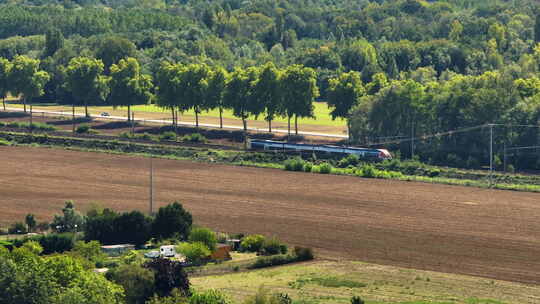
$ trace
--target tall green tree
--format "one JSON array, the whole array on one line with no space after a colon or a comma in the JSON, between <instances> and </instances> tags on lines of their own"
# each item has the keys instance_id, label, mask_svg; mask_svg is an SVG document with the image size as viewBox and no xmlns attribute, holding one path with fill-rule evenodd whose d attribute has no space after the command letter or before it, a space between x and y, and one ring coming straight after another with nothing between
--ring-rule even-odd
<instances>
[{"instance_id":1,"label":"tall green tree","mask_svg":"<svg viewBox=\"0 0 540 304\"><path fill-rule=\"evenodd\" d=\"M223 96L225 91L228 78L228 74L226 70L221 67L217 66L212 69L208 81L208 86L206 94L206 103L209 108L218 108L219 112L220 122L220 128L223 128L223 111L225 107L224 100Z\"/></svg>"},{"instance_id":2,"label":"tall green tree","mask_svg":"<svg viewBox=\"0 0 540 304\"><path fill-rule=\"evenodd\" d=\"M186 110L186 108L182 107L183 103L182 87L183 77L186 67L181 64L175 64L165 61L161 63L156 74L155 84L156 88L156 101L158 106L167 109L171 110L172 116L172 122L174 126L177 126L178 121L177 112Z\"/></svg>"},{"instance_id":3,"label":"tall green tree","mask_svg":"<svg viewBox=\"0 0 540 304\"><path fill-rule=\"evenodd\" d=\"M285 112L288 118L288 132L290 135L290 120L294 115L295 121L295 134L298 134L298 117L313 117L313 112L314 108L313 103L315 99L320 94L316 82L316 74L314 70L300 65L292 65L285 70L284 75L281 79L284 105Z\"/></svg>"},{"instance_id":4,"label":"tall green tree","mask_svg":"<svg viewBox=\"0 0 540 304\"><path fill-rule=\"evenodd\" d=\"M79 104L83 104L85 108L85 116L89 118L88 105L104 99L108 92L108 79L103 74L104 66L102 60L85 57L76 57L71 60L66 70L66 89L72 93L75 98L79 101Z\"/></svg>"},{"instance_id":5,"label":"tall green tree","mask_svg":"<svg viewBox=\"0 0 540 304\"><path fill-rule=\"evenodd\" d=\"M62 215L55 215L53 220L51 224L50 224L52 229L57 232L75 232L83 230L84 218L77 210L76 212L74 205L72 201L65 202L65 206L62 210Z\"/></svg>"},{"instance_id":6,"label":"tall green tree","mask_svg":"<svg viewBox=\"0 0 540 304\"><path fill-rule=\"evenodd\" d=\"M131 57L126 59L121 59L118 64L112 64L110 71L110 79L109 86L110 88L109 103L115 107L118 106L127 106L128 110L127 115L129 122L131 119L131 106L139 104L148 104L152 97L151 91L153 84L150 76L142 74L140 66L136 59Z\"/></svg>"},{"instance_id":7,"label":"tall green tree","mask_svg":"<svg viewBox=\"0 0 540 304\"><path fill-rule=\"evenodd\" d=\"M27 214L25 218L25 222L27 226L29 232L33 232L35 228L37 223L34 215L29 213L30 214Z\"/></svg>"},{"instance_id":8,"label":"tall green tree","mask_svg":"<svg viewBox=\"0 0 540 304\"><path fill-rule=\"evenodd\" d=\"M59 29L55 28L48 30L45 35L45 48L44 52L43 57L47 57L52 56L56 53L57 50L61 49L64 45L64 37L62 33Z\"/></svg>"},{"instance_id":9,"label":"tall green tree","mask_svg":"<svg viewBox=\"0 0 540 304\"><path fill-rule=\"evenodd\" d=\"M260 74L253 89L253 100L255 104L263 105L265 110L265 119L268 123L268 128L269 132L272 132L272 120L283 112L283 108L281 86L281 71L275 67L274 63L269 63L261 68Z\"/></svg>"},{"instance_id":10,"label":"tall green tree","mask_svg":"<svg viewBox=\"0 0 540 304\"><path fill-rule=\"evenodd\" d=\"M229 82L227 84L224 96L224 103L233 110L233 115L242 119L244 132L247 132L247 119L250 114L256 116L264 111L264 107L258 107L253 102L253 88L258 77L258 72L256 67L250 67L246 69L236 68L232 74L231 74Z\"/></svg>"},{"instance_id":11,"label":"tall green tree","mask_svg":"<svg viewBox=\"0 0 540 304\"><path fill-rule=\"evenodd\" d=\"M351 109L359 103L361 97L365 95L365 90L361 78L360 73L355 71L349 71L351 72L341 74L338 78L329 79L329 87L327 93L327 101L328 105L331 110L330 114L331 114L333 120L339 118L349 119ZM349 129L349 122L347 121L348 131Z\"/></svg>"},{"instance_id":12,"label":"tall green tree","mask_svg":"<svg viewBox=\"0 0 540 304\"><path fill-rule=\"evenodd\" d=\"M209 105L207 101L208 81L210 77L211 71L207 65L203 63L204 64L191 64L186 67L180 78L180 92L182 92L182 96L181 100L182 104L182 108L191 109L195 112L196 126L197 128L199 125L199 116L202 111L209 109Z\"/></svg>"},{"instance_id":13,"label":"tall green tree","mask_svg":"<svg viewBox=\"0 0 540 304\"><path fill-rule=\"evenodd\" d=\"M0 97L2 98L4 111L6 110L5 99L10 89L10 85L9 83L10 77L10 73L12 66L11 62L8 60L4 58L0 58Z\"/></svg>"},{"instance_id":14,"label":"tall green tree","mask_svg":"<svg viewBox=\"0 0 540 304\"><path fill-rule=\"evenodd\" d=\"M22 95L22 98L24 106L24 110L26 113L26 107L27 101L31 101L31 99L42 95L44 87L50 77L48 73L39 69L40 63L39 59L34 59L24 56L16 56L12 62L13 65L9 74L10 92L16 95Z\"/></svg>"},{"instance_id":15,"label":"tall green tree","mask_svg":"<svg viewBox=\"0 0 540 304\"><path fill-rule=\"evenodd\" d=\"M154 237L162 239L175 236L183 240L187 239L192 223L192 215L182 207L181 203L175 202L159 209L152 224L152 233Z\"/></svg>"},{"instance_id":16,"label":"tall green tree","mask_svg":"<svg viewBox=\"0 0 540 304\"><path fill-rule=\"evenodd\" d=\"M136 52L136 48L133 42L128 39L122 37L116 36L111 36L102 40L96 54L97 58L102 60L105 68L105 71L108 75L110 67L114 64L118 63L121 59L125 59L129 57L134 57Z\"/></svg>"}]
</instances>

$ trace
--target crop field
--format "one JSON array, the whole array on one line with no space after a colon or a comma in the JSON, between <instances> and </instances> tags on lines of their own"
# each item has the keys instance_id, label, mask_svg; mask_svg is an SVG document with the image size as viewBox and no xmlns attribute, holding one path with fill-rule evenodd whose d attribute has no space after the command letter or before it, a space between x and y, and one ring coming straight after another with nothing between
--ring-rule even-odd
<instances>
[{"instance_id":1,"label":"crop field","mask_svg":"<svg viewBox=\"0 0 540 304\"><path fill-rule=\"evenodd\" d=\"M239 273L233 273L189 278L191 283L197 288L206 289L211 288L221 290L240 303L253 294L262 286L272 292L286 293L294 299L304 303L350 303L351 295L358 295L370 304L380 303L437 304L535 304L540 301L540 286L468 276L410 269L351 261L318 260L319 261Z\"/></svg>"},{"instance_id":2,"label":"crop field","mask_svg":"<svg viewBox=\"0 0 540 304\"><path fill-rule=\"evenodd\" d=\"M481 276L489 278L540 284L540 194L385 180L362 179L351 177L289 172L279 170L254 168L161 159L154 159L155 203L159 206L178 200L192 212L200 225L205 225L220 231L258 233L277 237L287 243L312 247L320 256L346 259L411 268ZM4 225L23 218L28 211L36 214L38 220L50 220L52 215L59 212L65 200L74 200L77 208L84 211L93 203L121 210L139 209L148 210L149 158L29 147L0 147L0 182L2 189L2 203L0 207L0 223Z\"/></svg>"},{"instance_id":3,"label":"crop field","mask_svg":"<svg viewBox=\"0 0 540 304\"><path fill-rule=\"evenodd\" d=\"M314 112L315 118L298 118L299 130L305 131L336 134L346 134L346 121L342 119L331 120L330 110L325 102L314 102ZM140 105L131 107L137 118L152 119L171 119L170 112L154 105ZM127 116L127 107L97 106L93 106L88 108L91 115L98 115L103 112L107 112L114 116ZM200 123L219 124L219 110L212 110L214 111L204 112L199 115L199 119ZM54 104L37 104L32 107L37 110L58 111L63 111L67 113L71 113L71 107ZM241 120L233 116L232 110L225 110L223 116L225 125L243 126ZM267 123L262 115L257 118L251 116L248 121L248 127L254 127L267 130ZM195 117L193 111L187 111L179 115L180 121L195 122ZM287 118L278 118L272 122L273 128L287 129ZM23 105L11 102L7 107L21 107ZM82 107L76 107L76 111L82 113L85 109ZM291 127L294 131L294 117L291 121Z\"/></svg>"}]
</instances>

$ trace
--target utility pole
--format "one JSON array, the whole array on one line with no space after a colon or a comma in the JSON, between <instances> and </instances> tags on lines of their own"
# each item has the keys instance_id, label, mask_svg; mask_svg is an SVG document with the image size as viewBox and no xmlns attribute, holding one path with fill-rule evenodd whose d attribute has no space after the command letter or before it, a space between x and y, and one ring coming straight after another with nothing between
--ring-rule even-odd
<instances>
[{"instance_id":1,"label":"utility pole","mask_svg":"<svg viewBox=\"0 0 540 304\"><path fill-rule=\"evenodd\" d=\"M153 157L150 157L150 176L149 193L150 195L149 200L149 214L152 215L153 213Z\"/></svg>"}]
</instances>

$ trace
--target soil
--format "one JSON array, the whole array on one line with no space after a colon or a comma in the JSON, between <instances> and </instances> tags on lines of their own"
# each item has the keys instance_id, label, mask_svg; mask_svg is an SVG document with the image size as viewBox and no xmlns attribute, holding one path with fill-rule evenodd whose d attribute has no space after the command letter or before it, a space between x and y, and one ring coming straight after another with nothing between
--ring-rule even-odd
<instances>
[{"instance_id":1,"label":"soil","mask_svg":"<svg viewBox=\"0 0 540 304\"><path fill-rule=\"evenodd\" d=\"M328 258L361 260L368 262L444 272L482 276L497 279L540 284L540 194L442 185L291 172L276 170L159 159L153 159L155 208L177 200L193 213L196 223L224 232L259 233L276 237L289 244L313 247L318 255ZM26 147L0 147L0 180L1 190L0 221L4 226L15 221L22 221L28 212L34 213L39 220L51 220L53 214L60 212L65 200L74 200L77 208L84 211L96 204L120 210L149 210L149 158Z\"/></svg>"}]
</instances>

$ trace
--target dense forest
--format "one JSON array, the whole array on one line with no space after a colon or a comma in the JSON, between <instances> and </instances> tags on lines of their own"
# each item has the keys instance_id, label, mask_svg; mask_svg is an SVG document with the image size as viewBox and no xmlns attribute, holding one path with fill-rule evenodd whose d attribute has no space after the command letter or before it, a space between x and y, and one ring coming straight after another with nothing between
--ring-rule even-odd
<instances>
[{"instance_id":1,"label":"dense forest","mask_svg":"<svg viewBox=\"0 0 540 304\"><path fill-rule=\"evenodd\" d=\"M360 145L392 142L391 148L400 150L403 157L412 156L412 143L401 139L475 127L467 132L458 132L414 141L415 155L426 161L466 167L478 167L489 163L489 124L493 123L496 166L504 158L503 147L536 146L540 144L538 125L540 117L540 45L539 4L534 0L451 0L441 1L403 0L392 1L376 0L176 0L83 0L79 1L31 0L0 1L0 56L12 61L19 54L40 60L40 67L50 75L40 100L70 103L71 96L65 90L65 69L72 58L79 56L94 57L103 60L106 75L109 67L123 57L135 57L140 64L142 73L158 77L163 61L185 64L201 63L222 68L229 72L239 67L262 66L271 61L280 70L298 64L315 70L321 100L350 98L351 102L336 107L335 116L348 118L351 138ZM510 157L512 165L523 168L540 168L539 149L523 149L517 157ZM339 93L339 80L356 85L354 93ZM359 84L354 75L350 71L359 72Z\"/></svg>"}]
</instances>

